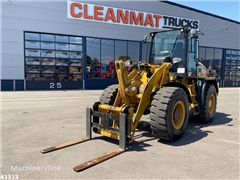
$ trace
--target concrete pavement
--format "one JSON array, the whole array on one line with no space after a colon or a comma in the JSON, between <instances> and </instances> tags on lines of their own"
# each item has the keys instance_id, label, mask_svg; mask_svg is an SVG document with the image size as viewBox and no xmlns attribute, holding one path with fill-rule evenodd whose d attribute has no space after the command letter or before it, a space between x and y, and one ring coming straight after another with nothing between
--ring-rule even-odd
<instances>
[{"instance_id":1,"label":"concrete pavement","mask_svg":"<svg viewBox=\"0 0 240 180\"><path fill-rule=\"evenodd\" d=\"M41 149L83 137L85 137L85 111L86 107L91 107L94 102L98 100L102 91L35 91L13 92L1 92L2 100L0 100L0 104L2 108L2 168L2 175L11 175L20 179L239 179L239 130L240 88L221 88L218 98L217 113L214 121L210 124L200 124L191 119L184 135L179 141L172 143L164 143L153 137L151 133L144 131L136 131L135 142L130 146L126 152L102 163L79 173L74 172L72 168L77 165L117 148L119 142L93 134L95 139L87 142L54 152L47 154L40 154ZM148 116L143 116L142 121L148 121Z\"/></svg>"}]
</instances>

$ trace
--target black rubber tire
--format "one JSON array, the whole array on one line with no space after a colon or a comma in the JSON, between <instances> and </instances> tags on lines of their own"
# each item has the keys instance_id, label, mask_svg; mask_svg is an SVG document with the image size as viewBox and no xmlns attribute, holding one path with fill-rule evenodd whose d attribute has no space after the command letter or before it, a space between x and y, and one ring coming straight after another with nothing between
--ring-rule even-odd
<instances>
[{"instance_id":1,"label":"black rubber tire","mask_svg":"<svg viewBox=\"0 0 240 180\"><path fill-rule=\"evenodd\" d=\"M175 141L181 138L185 131L186 127L188 123L189 115L189 109L188 98L185 91L181 88L175 87L165 87L157 91L157 92L151 104L150 113L150 123L153 134L161 140L170 141ZM175 128L173 116L173 110L179 102L182 105L183 113L181 122L177 128L178 129Z\"/></svg>"},{"instance_id":2,"label":"black rubber tire","mask_svg":"<svg viewBox=\"0 0 240 180\"><path fill-rule=\"evenodd\" d=\"M204 105L201 106L200 104L199 109L199 114L195 116L197 121L203 123L211 123L214 119L216 113L217 101L216 89L214 85L210 84L208 84L206 88L205 94L204 97ZM213 107L212 112L209 112L209 104L210 96L212 100L213 96L215 100L212 109ZM212 98L211 96L212 95Z\"/></svg>"},{"instance_id":3,"label":"black rubber tire","mask_svg":"<svg viewBox=\"0 0 240 180\"><path fill-rule=\"evenodd\" d=\"M117 94L118 92L118 85L111 85L107 87L102 93L100 97L100 103L103 104L109 105L113 105L114 102Z\"/></svg>"}]
</instances>

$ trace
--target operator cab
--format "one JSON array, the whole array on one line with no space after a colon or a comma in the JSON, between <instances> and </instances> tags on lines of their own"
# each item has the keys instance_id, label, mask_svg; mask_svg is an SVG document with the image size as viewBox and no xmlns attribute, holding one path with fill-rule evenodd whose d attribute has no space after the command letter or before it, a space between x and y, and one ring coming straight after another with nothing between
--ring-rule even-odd
<instances>
[{"instance_id":1,"label":"operator cab","mask_svg":"<svg viewBox=\"0 0 240 180\"><path fill-rule=\"evenodd\" d=\"M164 31L152 33L150 35L152 38L151 48L150 59L150 63L153 64L160 64L163 62L172 62L172 59L175 58L179 58L184 59L185 45L185 38L183 32L182 34L180 30L172 30L168 31Z\"/></svg>"},{"instance_id":2,"label":"operator cab","mask_svg":"<svg viewBox=\"0 0 240 180\"><path fill-rule=\"evenodd\" d=\"M186 29L180 28L182 29L178 29L149 33L152 38L150 51L149 64L161 64L164 62L171 62L173 65L172 72L176 72L178 77L184 78L188 76L195 77L196 73L198 53L198 48L197 31L195 30Z\"/></svg>"}]
</instances>

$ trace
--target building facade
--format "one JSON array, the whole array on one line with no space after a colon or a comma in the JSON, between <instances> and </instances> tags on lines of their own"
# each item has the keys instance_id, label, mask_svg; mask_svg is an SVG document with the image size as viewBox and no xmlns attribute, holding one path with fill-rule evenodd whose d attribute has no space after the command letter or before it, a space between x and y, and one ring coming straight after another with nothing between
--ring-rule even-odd
<instances>
[{"instance_id":1,"label":"building facade","mask_svg":"<svg viewBox=\"0 0 240 180\"><path fill-rule=\"evenodd\" d=\"M200 44L199 55L205 65L210 66L216 71L218 80L221 87L240 87L240 23L235 21L167 1L73 1L29 1L3 0L0 6L1 21L0 38L1 47L0 52L0 69L1 91L24 90L46 90L69 89L102 89L109 85L117 83L116 75L114 69L114 60L121 58L134 62L146 61L149 47L141 41L144 35L149 35L150 32L173 28L186 27L200 30L205 35L199 37Z\"/></svg>"}]
</instances>

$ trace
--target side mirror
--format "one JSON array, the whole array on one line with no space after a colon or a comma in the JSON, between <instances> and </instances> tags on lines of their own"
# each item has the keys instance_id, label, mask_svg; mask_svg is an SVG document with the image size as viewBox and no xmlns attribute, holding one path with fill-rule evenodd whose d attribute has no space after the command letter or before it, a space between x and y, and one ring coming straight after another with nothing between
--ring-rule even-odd
<instances>
[{"instance_id":1,"label":"side mirror","mask_svg":"<svg viewBox=\"0 0 240 180\"><path fill-rule=\"evenodd\" d=\"M144 43L146 43L147 39L147 35L145 35L142 41Z\"/></svg>"},{"instance_id":2,"label":"side mirror","mask_svg":"<svg viewBox=\"0 0 240 180\"><path fill-rule=\"evenodd\" d=\"M191 29L190 32L191 37L197 37L197 33L196 29Z\"/></svg>"}]
</instances>

